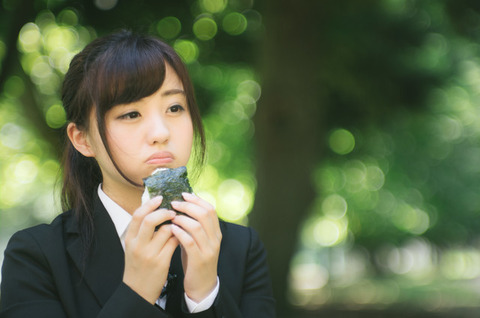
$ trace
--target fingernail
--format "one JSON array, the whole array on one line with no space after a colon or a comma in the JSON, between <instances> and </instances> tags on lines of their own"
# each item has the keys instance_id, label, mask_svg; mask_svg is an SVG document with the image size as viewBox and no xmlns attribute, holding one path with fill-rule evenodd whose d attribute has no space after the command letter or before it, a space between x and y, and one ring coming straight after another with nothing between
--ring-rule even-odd
<instances>
[{"instance_id":1,"label":"fingernail","mask_svg":"<svg viewBox=\"0 0 480 318\"><path fill-rule=\"evenodd\" d=\"M182 195L183 197L192 198L194 197L194 195L190 193L186 192L183 192Z\"/></svg>"},{"instance_id":2,"label":"fingernail","mask_svg":"<svg viewBox=\"0 0 480 318\"><path fill-rule=\"evenodd\" d=\"M178 206L180 202L176 201L172 201L171 204L173 207L178 207Z\"/></svg>"}]
</instances>

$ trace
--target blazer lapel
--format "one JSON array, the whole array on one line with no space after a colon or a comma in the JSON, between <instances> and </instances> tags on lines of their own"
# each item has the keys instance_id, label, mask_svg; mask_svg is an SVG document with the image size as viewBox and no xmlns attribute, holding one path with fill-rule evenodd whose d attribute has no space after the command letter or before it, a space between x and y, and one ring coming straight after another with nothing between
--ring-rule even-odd
<instances>
[{"instance_id":1,"label":"blazer lapel","mask_svg":"<svg viewBox=\"0 0 480 318\"><path fill-rule=\"evenodd\" d=\"M94 238L91 250L86 260L83 260L83 246L78 231L78 225L76 221L73 217L67 225L67 232L72 233L77 233L67 246L67 249L72 259L75 263L80 273L84 273L83 278L97 299L102 307L122 281L124 266L124 252L119 238L113 223L95 191L94 200Z\"/></svg>"}]
</instances>

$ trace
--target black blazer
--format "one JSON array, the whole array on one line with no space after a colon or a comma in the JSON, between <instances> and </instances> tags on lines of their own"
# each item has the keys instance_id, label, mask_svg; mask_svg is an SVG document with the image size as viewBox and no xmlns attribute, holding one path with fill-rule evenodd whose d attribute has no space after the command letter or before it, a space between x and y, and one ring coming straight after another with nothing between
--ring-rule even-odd
<instances>
[{"instance_id":1,"label":"black blazer","mask_svg":"<svg viewBox=\"0 0 480 318\"><path fill-rule=\"evenodd\" d=\"M218 265L220 289L214 304L209 310L195 314L189 314L185 304L183 293L183 274L179 247L175 252L171 262L170 272L176 274L177 278L167 299L166 311L150 304L122 282L124 263L124 253L113 223L97 195L94 196L94 212L95 237L93 249L85 261L82 257L83 249L78 230L78 225L72 211L62 213L49 225L41 225L20 231L13 235L6 249L2 272L0 311L0 318L35 317L70 317L74 318L113 317L157 318L174 317L253 317L275 317L274 304L267 267L265 250L255 231L249 228L224 222L220 223L223 236Z\"/></svg>"}]
</instances>

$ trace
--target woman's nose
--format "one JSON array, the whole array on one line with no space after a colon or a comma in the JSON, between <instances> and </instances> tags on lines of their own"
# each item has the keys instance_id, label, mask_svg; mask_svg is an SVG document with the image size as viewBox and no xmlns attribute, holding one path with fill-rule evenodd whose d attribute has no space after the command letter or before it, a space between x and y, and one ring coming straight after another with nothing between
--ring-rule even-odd
<instances>
[{"instance_id":1,"label":"woman's nose","mask_svg":"<svg viewBox=\"0 0 480 318\"><path fill-rule=\"evenodd\" d=\"M170 136L170 131L167 123L161 115L155 114L156 115L151 115L147 118L148 126L145 128L147 129L148 141L151 145L157 143L162 144L169 140Z\"/></svg>"}]
</instances>

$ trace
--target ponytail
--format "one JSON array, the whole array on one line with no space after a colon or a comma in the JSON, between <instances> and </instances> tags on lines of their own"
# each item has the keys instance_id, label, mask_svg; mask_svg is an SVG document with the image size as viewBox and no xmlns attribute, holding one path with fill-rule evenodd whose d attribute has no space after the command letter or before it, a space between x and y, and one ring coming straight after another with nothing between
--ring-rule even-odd
<instances>
[{"instance_id":1,"label":"ponytail","mask_svg":"<svg viewBox=\"0 0 480 318\"><path fill-rule=\"evenodd\" d=\"M79 153L74 147L68 139L62 163L64 172L63 179L63 184L61 196L61 204L64 211L72 209L78 224L78 228L82 241L84 247L85 255L90 248L93 241L94 228L93 219L93 204L94 192L102 181L102 176L98 164L94 158L86 157Z\"/></svg>"}]
</instances>

